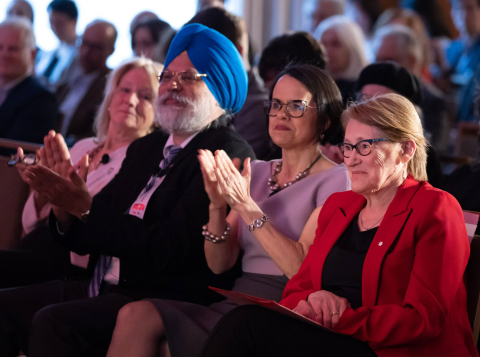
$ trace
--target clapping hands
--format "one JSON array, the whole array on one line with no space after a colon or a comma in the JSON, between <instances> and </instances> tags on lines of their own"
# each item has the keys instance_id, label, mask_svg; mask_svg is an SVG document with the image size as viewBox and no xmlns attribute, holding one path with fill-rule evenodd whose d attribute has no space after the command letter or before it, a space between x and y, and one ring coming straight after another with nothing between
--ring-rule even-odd
<instances>
[{"instance_id":1,"label":"clapping hands","mask_svg":"<svg viewBox=\"0 0 480 357\"><path fill-rule=\"evenodd\" d=\"M222 149L215 152L215 156L208 150L199 150L198 160L199 159L206 192L209 196L211 203L214 207L221 207L227 204L233 209L237 209L239 205L247 203L250 198L250 181L251 177L250 166L250 158L247 158L244 163L244 169L241 175L239 171L240 161L237 157L232 161Z\"/></svg>"},{"instance_id":2,"label":"clapping hands","mask_svg":"<svg viewBox=\"0 0 480 357\"><path fill-rule=\"evenodd\" d=\"M88 171L88 154L81 159L78 175L70 160L70 154L67 146L61 134L57 134L51 130L44 140L44 147L37 152L42 164L28 167L24 172L27 183L45 200L53 205L54 212L59 220L66 220L68 216L67 212L78 217L83 213L90 209L92 200L85 184L86 178Z\"/></svg>"}]
</instances>

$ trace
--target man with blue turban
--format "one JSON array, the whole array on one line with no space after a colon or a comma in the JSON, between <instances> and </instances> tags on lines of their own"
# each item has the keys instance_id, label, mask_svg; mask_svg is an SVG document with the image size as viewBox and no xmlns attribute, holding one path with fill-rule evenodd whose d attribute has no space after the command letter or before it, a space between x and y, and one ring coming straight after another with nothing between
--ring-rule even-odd
<instances>
[{"instance_id":1,"label":"man with blue turban","mask_svg":"<svg viewBox=\"0 0 480 357\"><path fill-rule=\"evenodd\" d=\"M118 312L123 305L136 300L153 297L191 302L206 305L218 300L217 294L209 290L208 286L230 288L233 276L217 276L212 273L206 264L202 227L208 220L210 202L205 191L197 155L198 149L223 150L231 157L237 157L243 161L247 157L254 158L253 151L228 122L228 115L238 112L244 103L247 89L247 75L241 57L232 42L218 32L201 25L193 24L182 28L172 42L160 80L159 95L157 100L158 120L163 130L147 135L131 144L119 173L102 191L92 198L84 189L81 179L73 173L68 180L39 165L35 165L32 185L39 192L51 192L50 201L56 208L49 221L54 239L78 254L90 254L91 277L62 280L44 284L0 291L0 356L16 356L19 349L33 356L50 356L105 355L109 345ZM62 158L61 149L52 147L50 154Z\"/></svg>"}]
</instances>

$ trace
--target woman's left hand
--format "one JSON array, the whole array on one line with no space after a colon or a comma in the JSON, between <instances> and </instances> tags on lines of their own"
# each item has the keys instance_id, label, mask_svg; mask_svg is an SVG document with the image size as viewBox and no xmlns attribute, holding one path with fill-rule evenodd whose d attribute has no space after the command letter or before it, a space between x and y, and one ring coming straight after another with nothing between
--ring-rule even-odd
<instances>
[{"instance_id":1,"label":"woman's left hand","mask_svg":"<svg viewBox=\"0 0 480 357\"><path fill-rule=\"evenodd\" d=\"M27 179L27 183L42 197L50 203L55 206L54 211L56 215L62 211L67 212L79 218L87 211L91 208L92 198L89 193L85 182L88 169L88 157L86 154L80 163L82 163L78 175L72 166L68 173L68 177L63 177L46 167L40 165L30 166L25 173ZM62 213L60 216L65 217ZM57 217L61 221L61 217Z\"/></svg>"},{"instance_id":2,"label":"woman's left hand","mask_svg":"<svg viewBox=\"0 0 480 357\"><path fill-rule=\"evenodd\" d=\"M308 297L308 301L304 300L300 301L294 311L321 324L330 329L335 327L343 313L350 305L348 301L344 298L342 298L326 290L321 290L310 294Z\"/></svg>"},{"instance_id":3,"label":"woman's left hand","mask_svg":"<svg viewBox=\"0 0 480 357\"><path fill-rule=\"evenodd\" d=\"M247 203L251 199L250 194L250 183L251 177L250 162L250 158L246 158L244 164L244 169L241 175L232 161L222 149L215 152L215 162L216 166L215 171L216 176L226 201L232 209L238 210L239 206Z\"/></svg>"}]
</instances>

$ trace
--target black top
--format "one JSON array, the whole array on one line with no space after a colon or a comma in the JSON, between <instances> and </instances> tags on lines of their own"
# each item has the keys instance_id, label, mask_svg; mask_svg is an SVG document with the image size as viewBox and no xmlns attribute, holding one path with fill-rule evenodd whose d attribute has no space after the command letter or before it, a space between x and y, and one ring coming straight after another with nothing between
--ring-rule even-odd
<instances>
[{"instance_id":1,"label":"black top","mask_svg":"<svg viewBox=\"0 0 480 357\"><path fill-rule=\"evenodd\" d=\"M362 232L360 232L358 225L358 214L350 224L334 245L327 256L324 264L322 276L322 289L333 293L348 300L354 310L362 305L362 273L364 261L368 250L373 239L377 231L378 227Z\"/></svg>"}]
</instances>

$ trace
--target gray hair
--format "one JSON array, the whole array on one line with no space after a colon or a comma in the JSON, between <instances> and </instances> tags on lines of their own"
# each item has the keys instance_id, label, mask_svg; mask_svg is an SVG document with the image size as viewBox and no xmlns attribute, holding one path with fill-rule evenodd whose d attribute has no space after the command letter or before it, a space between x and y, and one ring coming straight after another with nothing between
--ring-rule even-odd
<instances>
[{"instance_id":1,"label":"gray hair","mask_svg":"<svg viewBox=\"0 0 480 357\"><path fill-rule=\"evenodd\" d=\"M24 37L27 48L34 50L36 49L36 43L31 22L27 18L19 16L10 16L0 23L0 28L11 27L21 32Z\"/></svg>"},{"instance_id":2,"label":"gray hair","mask_svg":"<svg viewBox=\"0 0 480 357\"><path fill-rule=\"evenodd\" d=\"M94 130L96 134L98 143L102 145L105 141L107 136L110 121L109 108L115 91L124 75L131 70L139 68L143 68L149 77L155 97L153 101L154 104L158 91L159 84L158 77L164 66L146 58L135 57L125 61L116 69L109 74L105 90L104 99L97 113L94 123Z\"/></svg>"},{"instance_id":3,"label":"gray hair","mask_svg":"<svg viewBox=\"0 0 480 357\"><path fill-rule=\"evenodd\" d=\"M342 79L351 80L357 80L359 75L363 68L369 64L365 51L366 41L363 32L358 24L344 15L335 15L326 19L319 24L314 32L313 37L320 42L324 32L328 30L334 30L336 33L340 42L345 46L346 46L350 55L350 62L348 67L342 75Z\"/></svg>"},{"instance_id":4,"label":"gray hair","mask_svg":"<svg viewBox=\"0 0 480 357\"><path fill-rule=\"evenodd\" d=\"M401 48L409 53L415 57L420 64L423 61L422 46L421 42L419 41L414 31L408 27L403 25L397 24L392 24L381 27L377 30L374 36L373 41L373 47L375 54L383 42L385 38L394 38L397 44L398 48Z\"/></svg>"}]
</instances>

